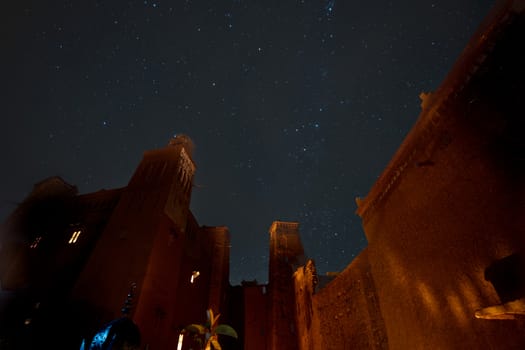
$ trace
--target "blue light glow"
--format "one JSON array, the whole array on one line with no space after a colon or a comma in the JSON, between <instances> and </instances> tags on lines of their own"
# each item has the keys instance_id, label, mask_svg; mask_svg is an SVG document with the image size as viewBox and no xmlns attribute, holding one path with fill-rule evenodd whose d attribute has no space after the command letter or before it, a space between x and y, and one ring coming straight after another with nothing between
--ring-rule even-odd
<instances>
[{"instance_id":1,"label":"blue light glow","mask_svg":"<svg viewBox=\"0 0 525 350\"><path fill-rule=\"evenodd\" d=\"M107 338L107 337L112 326L112 324L110 324L95 335L91 343L89 350L102 349L102 347Z\"/></svg>"}]
</instances>

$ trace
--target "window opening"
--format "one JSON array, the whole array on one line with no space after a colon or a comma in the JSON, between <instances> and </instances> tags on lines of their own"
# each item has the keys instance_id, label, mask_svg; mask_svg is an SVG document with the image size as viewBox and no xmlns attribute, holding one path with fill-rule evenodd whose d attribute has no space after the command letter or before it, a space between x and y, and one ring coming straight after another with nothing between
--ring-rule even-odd
<instances>
[{"instance_id":1,"label":"window opening","mask_svg":"<svg viewBox=\"0 0 525 350\"><path fill-rule=\"evenodd\" d=\"M73 232L70 239L69 238L68 244L72 244L76 243L82 231L81 230L77 230Z\"/></svg>"},{"instance_id":2,"label":"window opening","mask_svg":"<svg viewBox=\"0 0 525 350\"><path fill-rule=\"evenodd\" d=\"M193 284L196 279L200 276L200 272L198 271L193 271L190 279L190 283L192 283Z\"/></svg>"},{"instance_id":3,"label":"window opening","mask_svg":"<svg viewBox=\"0 0 525 350\"><path fill-rule=\"evenodd\" d=\"M42 238L42 236L37 236L39 237L36 237L32 243L31 242L30 248L33 249L37 248Z\"/></svg>"}]
</instances>

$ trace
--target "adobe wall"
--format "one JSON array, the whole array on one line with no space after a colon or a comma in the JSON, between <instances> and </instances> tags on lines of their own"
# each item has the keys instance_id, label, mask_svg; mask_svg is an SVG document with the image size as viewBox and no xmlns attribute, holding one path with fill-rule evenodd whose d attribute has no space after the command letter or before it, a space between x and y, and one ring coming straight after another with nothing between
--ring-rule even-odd
<instances>
[{"instance_id":1,"label":"adobe wall","mask_svg":"<svg viewBox=\"0 0 525 350\"><path fill-rule=\"evenodd\" d=\"M456 130L447 151L434 158L435 166L408 169L383 205L363 227L369 234L369 255L391 349L444 348L519 348L525 346L525 339L522 325L516 322L479 320L474 318L475 310L500 303L500 299L491 283L485 280L485 272L496 261L515 253L522 247L521 238L525 221L518 203L524 200L521 188L510 186L502 169L497 169L489 159L480 156L480 143L476 144L466 130Z\"/></svg>"},{"instance_id":2,"label":"adobe wall","mask_svg":"<svg viewBox=\"0 0 525 350\"><path fill-rule=\"evenodd\" d=\"M298 268L293 275L295 295L295 313L297 330L296 330L298 341L298 348L302 350L309 350L314 349L314 341L320 336L318 319L314 311L312 298L318 283L318 279L314 261L309 259L305 266Z\"/></svg>"},{"instance_id":3,"label":"adobe wall","mask_svg":"<svg viewBox=\"0 0 525 350\"><path fill-rule=\"evenodd\" d=\"M72 292L72 299L86 303L92 306L97 305L98 323L95 327L99 327L101 322L107 322L120 316L120 309L132 282L136 282L138 286L137 293L139 295L142 287L142 283L147 270L150 253L154 245L155 234L162 230L161 224L163 216L160 211L154 208L156 200L150 197L139 200L135 191L125 189L117 206L96 245Z\"/></svg>"},{"instance_id":4,"label":"adobe wall","mask_svg":"<svg viewBox=\"0 0 525 350\"><path fill-rule=\"evenodd\" d=\"M507 257L522 255L525 221L525 178L523 130L524 124L521 102L525 89L523 63L525 23L524 18L506 16L506 24L498 25L472 42L479 46L470 47L459 64L432 98L433 102L426 109L385 172L360 207L364 228L369 241L368 254L388 338L389 349L516 349L525 347L524 320L487 320L474 318L476 310L500 303L510 296L525 297L519 290L504 290L487 280L496 263ZM517 263L495 273L501 275L510 273L523 275L523 266ZM516 288L511 283L506 289Z\"/></svg>"},{"instance_id":5,"label":"adobe wall","mask_svg":"<svg viewBox=\"0 0 525 350\"><path fill-rule=\"evenodd\" d=\"M191 270L194 266L187 266L184 259L185 255L185 247L189 244L187 234L176 234L173 224L169 218L164 218L154 234L155 239L146 266L146 270L142 280L137 281L140 293L136 299L136 304L133 311L133 320L138 325L141 332L142 344L147 345L152 349L161 348L175 347L181 329L189 323L200 323L201 318L205 318L205 305L200 301L206 298L206 287L190 285ZM194 315L196 320L181 320L182 315ZM196 287L189 294L186 290L192 287Z\"/></svg>"},{"instance_id":6,"label":"adobe wall","mask_svg":"<svg viewBox=\"0 0 525 350\"><path fill-rule=\"evenodd\" d=\"M141 329L145 343L162 347L177 340L179 328L187 325L177 318L182 308L188 309L186 314L194 315L192 305L198 305L199 318L191 322L200 321L205 317L207 298L207 286L202 288L203 306L195 302L177 300L177 305L173 300L175 296L185 299L187 285L196 261L207 261L204 257L193 260L189 257L180 264L181 259L193 251L199 252L203 249L209 250L210 245L207 241L205 249L199 246L193 249L200 237L190 236L191 226L195 226L194 231L200 231L188 208L193 173L195 168L190 158L180 145L172 145L159 150L147 151L128 185L122 192L120 199L82 272L72 292L72 300L87 305L96 317L96 327L120 316L121 307L132 282L137 284L133 319ZM160 344L159 335L166 335ZM199 293L193 292L188 294L196 297ZM183 285L179 284L179 280L184 281Z\"/></svg>"},{"instance_id":7,"label":"adobe wall","mask_svg":"<svg viewBox=\"0 0 525 350\"><path fill-rule=\"evenodd\" d=\"M297 348L297 338L295 312L295 296L293 276L295 269L304 263L304 252L299 235L299 224L292 222L285 222L275 221L270 228L270 248L269 271L268 296L269 303L268 312L268 328L269 332L268 339L268 349L276 350L281 349L293 350Z\"/></svg>"},{"instance_id":8,"label":"adobe wall","mask_svg":"<svg viewBox=\"0 0 525 350\"><path fill-rule=\"evenodd\" d=\"M52 246L54 250L59 250L62 245L60 234L68 225L72 219L73 211L71 204L77 194L77 188L67 183L59 177L51 177L36 184L31 192L15 210L9 215L4 223L0 223L0 277L3 289L14 290L36 286L40 287L50 281L49 277L44 279L39 278L54 264L53 258L49 258L52 254L44 254L40 257L35 258L35 254L29 247L36 237L43 238L48 246ZM54 283L52 283L46 288L53 287Z\"/></svg>"},{"instance_id":9,"label":"adobe wall","mask_svg":"<svg viewBox=\"0 0 525 350\"><path fill-rule=\"evenodd\" d=\"M314 312L310 333L312 339L308 340L304 336L300 341L301 349L337 350L344 349L387 349L388 345L374 285L369 269L369 256L366 248L350 265L325 287L312 296L312 305ZM309 329L307 327L299 327L299 330Z\"/></svg>"},{"instance_id":10,"label":"adobe wall","mask_svg":"<svg viewBox=\"0 0 525 350\"><path fill-rule=\"evenodd\" d=\"M220 313L224 315L227 310L226 294L229 286L229 275L230 241L229 230L225 227L205 227L201 228L205 240L209 241L209 248L208 263L211 265L208 304L208 308L212 309L215 314Z\"/></svg>"},{"instance_id":11,"label":"adobe wall","mask_svg":"<svg viewBox=\"0 0 525 350\"><path fill-rule=\"evenodd\" d=\"M266 292L266 286L262 285L243 285L242 287L244 312L244 332L243 336L244 340L244 345L243 349L258 350L267 350L268 342L268 321L267 317L268 313L268 295Z\"/></svg>"}]
</instances>

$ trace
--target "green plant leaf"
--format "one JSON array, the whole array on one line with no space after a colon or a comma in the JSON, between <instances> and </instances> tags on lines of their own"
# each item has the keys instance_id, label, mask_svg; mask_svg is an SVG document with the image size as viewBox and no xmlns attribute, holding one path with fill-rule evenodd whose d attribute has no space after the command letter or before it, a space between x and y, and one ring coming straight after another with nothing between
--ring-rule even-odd
<instances>
[{"instance_id":1,"label":"green plant leaf","mask_svg":"<svg viewBox=\"0 0 525 350\"><path fill-rule=\"evenodd\" d=\"M187 326L186 325L185 329L190 332L200 334L205 334L207 330L207 328L201 325L197 324L191 324Z\"/></svg>"},{"instance_id":2,"label":"green plant leaf","mask_svg":"<svg viewBox=\"0 0 525 350\"><path fill-rule=\"evenodd\" d=\"M215 329L215 333L217 334L226 335L237 339L238 337L238 335L236 331L230 326L226 324L219 324Z\"/></svg>"}]
</instances>

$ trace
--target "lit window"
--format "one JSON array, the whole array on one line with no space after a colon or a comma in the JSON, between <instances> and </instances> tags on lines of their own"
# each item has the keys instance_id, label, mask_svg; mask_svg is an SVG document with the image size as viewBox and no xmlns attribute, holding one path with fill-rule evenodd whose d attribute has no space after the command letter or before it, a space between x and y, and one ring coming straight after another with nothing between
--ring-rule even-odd
<instances>
[{"instance_id":1,"label":"lit window","mask_svg":"<svg viewBox=\"0 0 525 350\"><path fill-rule=\"evenodd\" d=\"M182 350L182 349L184 334L182 333L179 334L178 343L177 350Z\"/></svg>"},{"instance_id":2,"label":"lit window","mask_svg":"<svg viewBox=\"0 0 525 350\"><path fill-rule=\"evenodd\" d=\"M198 277L200 276L200 272L198 271L193 271L190 279L190 283L194 283L194 282L197 278Z\"/></svg>"},{"instance_id":3,"label":"lit window","mask_svg":"<svg viewBox=\"0 0 525 350\"><path fill-rule=\"evenodd\" d=\"M81 233L81 230L77 230L73 232L71 237L68 242L68 244L72 244L76 243Z\"/></svg>"},{"instance_id":4,"label":"lit window","mask_svg":"<svg viewBox=\"0 0 525 350\"><path fill-rule=\"evenodd\" d=\"M36 237L32 243L31 242L30 248L33 249L37 248L38 245L42 238L43 237L40 236Z\"/></svg>"}]
</instances>

